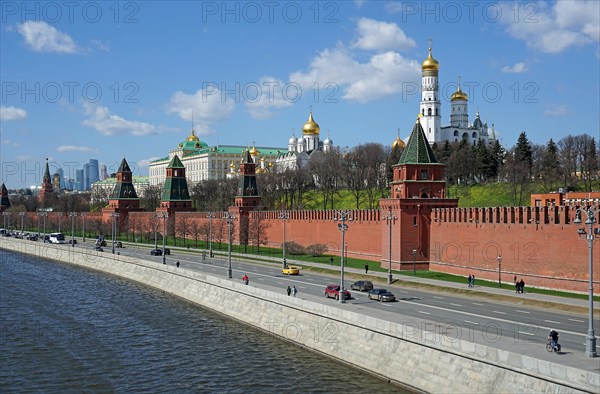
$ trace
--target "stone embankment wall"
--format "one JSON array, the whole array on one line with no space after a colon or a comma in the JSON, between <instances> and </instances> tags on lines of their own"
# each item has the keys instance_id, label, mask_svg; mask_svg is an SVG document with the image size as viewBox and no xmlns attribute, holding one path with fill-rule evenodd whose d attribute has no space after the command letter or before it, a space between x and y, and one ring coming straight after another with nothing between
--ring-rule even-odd
<instances>
[{"instance_id":1,"label":"stone embankment wall","mask_svg":"<svg viewBox=\"0 0 600 394\"><path fill-rule=\"evenodd\" d=\"M415 332L414 327L362 315L341 307L326 305L244 285L238 282L176 267L149 262L135 258L73 248L66 245L54 246L0 237L0 248L60 261L126 278L178 296L320 353L412 388L430 392L587 392L595 392L600 384L600 378L597 374L462 340L442 341L438 336Z\"/></svg>"}]
</instances>

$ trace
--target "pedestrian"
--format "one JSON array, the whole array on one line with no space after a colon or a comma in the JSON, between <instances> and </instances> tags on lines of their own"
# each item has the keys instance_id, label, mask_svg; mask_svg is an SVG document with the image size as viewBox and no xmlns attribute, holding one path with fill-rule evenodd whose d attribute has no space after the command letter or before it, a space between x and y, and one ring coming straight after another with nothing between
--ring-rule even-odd
<instances>
[{"instance_id":1,"label":"pedestrian","mask_svg":"<svg viewBox=\"0 0 600 394\"><path fill-rule=\"evenodd\" d=\"M525 283L523 279L521 279L520 284L520 293L523 293L524 291L524 289Z\"/></svg>"},{"instance_id":2,"label":"pedestrian","mask_svg":"<svg viewBox=\"0 0 600 394\"><path fill-rule=\"evenodd\" d=\"M292 291L290 286L288 286L287 289L287 295L289 296L291 295L291 291Z\"/></svg>"},{"instance_id":3,"label":"pedestrian","mask_svg":"<svg viewBox=\"0 0 600 394\"><path fill-rule=\"evenodd\" d=\"M515 279L515 283L516 293L519 293L520 289L520 282Z\"/></svg>"},{"instance_id":4,"label":"pedestrian","mask_svg":"<svg viewBox=\"0 0 600 394\"><path fill-rule=\"evenodd\" d=\"M470 275L469 273L468 280L468 287L473 287L471 286L472 278L471 273Z\"/></svg>"},{"instance_id":5,"label":"pedestrian","mask_svg":"<svg viewBox=\"0 0 600 394\"><path fill-rule=\"evenodd\" d=\"M518 276L514 275L514 280L515 286L517 283L517 277Z\"/></svg>"},{"instance_id":6,"label":"pedestrian","mask_svg":"<svg viewBox=\"0 0 600 394\"><path fill-rule=\"evenodd\" d=\"M178 260L176 263L176 267L179 268L180 264L180 263Z\"/></svg>"},{"instance_id":7,"label":"pedestrian","mask_svg":"<svg viewBox=\"0 0 600 394\"><path fill-rule=\"evenodd\" d=\"M475 283L475 275L472 275L471 280L472 286L470 287L474 287Z\"/></svg>"},{"instance_id":8,"label":"pedestrian","mask_svg":"<svg viewBox=\"0 0 600 394\"><path fill-rule=\"evenodd\" d=\"M368 264L365 264L365 274L368 274L369 266Z\"/></svg>"},{"instance_id":9,"label":"pedestrian","mask_svg":"<svg viewBox=\"0 0 600 394\"><path fill-rule=\"evenodd\" d=\"M245 285L248 285L249 279L247 275L244 275L242 279Z\"/></svg>"},{"instance_id":10,"label":"pedestrian","mask_svg":"<svg viewBox=\"0 0 600 394\"><path fill-rule=\"evenodd\" d=\"M294 296L295 298L297 294L297 290L295 286L292 286L292 290L291 290L293 298Z\"/></svg>"},{"instance_id":11,"label":"pedestrian","mask_svg":"<svg viewBox=\"0 0 600 394\"><path fill-rule=\"evenodd\" d=\"M333 266L334 262L334 258L332 257L331 256L329 260L331 265Z\"/></svg>"}]
</instances>

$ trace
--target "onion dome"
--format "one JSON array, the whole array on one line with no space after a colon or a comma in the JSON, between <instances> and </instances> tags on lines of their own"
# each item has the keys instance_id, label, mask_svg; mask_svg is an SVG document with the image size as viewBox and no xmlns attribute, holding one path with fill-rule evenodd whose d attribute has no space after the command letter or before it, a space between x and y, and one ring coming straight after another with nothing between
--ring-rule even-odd
<instances>
[{"instance_id":1,"label":"onion dome","mask_svg":"<svg viewBox=\"0 0 600 394\"><path fill-rule=\"evenodd\" d=\"M435 59L432 56L432 49L430 44L429 49L429 54L427 58L422 62L422 71L433 71L437 72L439 69L439 62Z\"/></svg>"},{"instance_id":2,"label":"onion dome","mask_svg":"<svg viewBox=\"0 0 600 394\"><path fill-rule=\"evenodd\" d=\"M298 137L297 143L303 145L305 142L306 141L304 137L302 135L299 139Z\"/></svg>"},{"instance_id":3,"label":"onion dome","mask_svg":"<svg viewBox=\"0 0 600 394\"><path fill-rule=\"evenodd\" d=\"M332 144L332 140L328 137L324 140L324 145L330 145Z\"/></svg>"},{"instance_id":4,"label":"onion dome","mask_svg":"<svg viewBox=\"0 0 600 394\"><path fill-rule=\"evenodd\" d=\"M186 141L192 141L199 142L199 138L195 135L195 132L193 128L192 127L191 133L186 139Z\"/></svg>"},{"instance_id":5,"label":"onion dome","mask_svg":"<svg viewBox=\"0 0 600 394\"><path fill-rule=\"evenodd\" d=\"M318 135L320 131L320 128L318 124L313 120L312 112L311 110L308 121L304 124L303 129L303 133L306 134L314 135Z\"/></svg>"},{"instance_id":6,"label":"onion dome","mask_svg":"<svg viewBox=\"0 0 600 394\"><path fill-rule=\"evenodd\" d=\"M451 95L451 101L455 101L460 100L468 101L468 97L467 94L462 91L459 82L457 91Z\"/></svg>"},{"instance_id":7,"label":"onion dome","mask_svg":"<svg viewBox=\"0 0 600 394\"><path fill-rule=\"evenodd\" d=\"M399 136L392 142L392 147L393 149L397 147L404 149L406 144L405 143Z\"/></svg>"},{"instance_id":8,"label":"onion dome","mask_svg":"<svg viewBox=\"0 0 600 394\"><path fill-rule=\"evenodd\" d=\"M249 151L251 152L249 152L252 157L254 157L258 156L260 152L257 150L255 146L253 146L253 148Z\"/></svg>"},{"instance_id":9,"label":"onion dome","mask_svg":"<svg viewBox=\"0 0 600 394\"><path fill-rule=\"evenodd\" d=\"M296 144L298 140L297 139L294 134L293 136L292 134L292 137L290 138L288 143L294 145Z\"/></svg>"}]
</instances>

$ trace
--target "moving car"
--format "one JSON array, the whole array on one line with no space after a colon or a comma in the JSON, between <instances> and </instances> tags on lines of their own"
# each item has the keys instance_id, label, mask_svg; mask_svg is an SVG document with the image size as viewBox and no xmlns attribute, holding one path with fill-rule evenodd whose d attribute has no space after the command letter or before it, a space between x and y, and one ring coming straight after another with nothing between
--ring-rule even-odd
<instances>
[{"instance_id":1,"label":"moving car","mask_svg":"<svg viewBox=\"0 0 600 394\"><path fill-rule=\"evenodd\" d=\"M95 250L98 251L103 252L103 248L99 245L95 245Z\"/></svg>"},{"instance_id":2,"label":"moving car","mask_svg":"<svg viewBox=\"0 0 600 394\"><path fill-rule=\"evenodd\" d=\"M355 282L351 285L351 289L353 290L364 291L368 291L373 289L373 282L369 281L360 280Z\"/></svg>"},{"instance_id":3,"label":"moving car","mask_svg":"<svg viewBox=\"0 0 600 394\"><path fill-rule=\"evenodd\" d=\"M116 241L115 244L115 248L123 248L123 245L121 241Z\"/></svg>"},{"instance_id":4,"label":"moving car","mask_svg":"<svg viewBox=\"0 0 600 394\"><path fill-rule=\"evenodd\" d=\"M333 299L339 300L340 286L338 285L328 285L325 290L325 297L330 298L335 298ZM351 298L351 294L349 291L345 290L343 292L343 298L347 300Z\"/></svg>"},{"instance_id":5,"label":"moving car","mask_svg":"<svg viewBox=\"0 0 600 394\"><path fill-rule=\"evenodd\" d=\"M77 244L77 240L75 239L70 239L68 242L68 244Z\"/></svg>"},{"instance_id":6,"label":"moving car","mask_svg":"<svg viewBox=\"0 0 600 394\"><path fill-rule=\"evenodd\" d=\"M368 298L372 300L378 300L382 302L388 302L395 301L395 295L385 289L373 289L368 292Z\"/></svg>"},{"instance_id":7,"label":"moving car","mask_svg":"<svg viewBox=\"0 0 600 394\"><path fill-rule=\"evenodd\" d=\"M155 256L162 256L162 248L155 248L157 249L153 249L150 251L150 255ZM170 250L169 248L165 248L165 255L171 255Z\"/></svg>"},{"instance_id":8,"label":"moving car","mask_svg":"<svg viewBox=\"0 0 600 394\"><path fill-rule=\"evenodd\" d=\"M107 246L107 241L100 237L96 239L96 246Z\"/></svg>"},{"instance_id":9,"label":"moving car","mask_svg":"<svg viewBox=\"0 0 600 394\"><path fill-rule=\"evenodd\" d=\"M287 275L299 275L299 268L295 266L286 266L286 267L282 269L282 274Z\"/></svg>"},{"instance_id":10,"label":"moving car","mask_svg":"<svg viewBox=\"0 0 600 394\"><path fill-rule=\"evenodd\" d=\"M27 240L32 241L38 241L38 236L36 235L28 235L26 238Z\"/></svg>"}]
</instances>

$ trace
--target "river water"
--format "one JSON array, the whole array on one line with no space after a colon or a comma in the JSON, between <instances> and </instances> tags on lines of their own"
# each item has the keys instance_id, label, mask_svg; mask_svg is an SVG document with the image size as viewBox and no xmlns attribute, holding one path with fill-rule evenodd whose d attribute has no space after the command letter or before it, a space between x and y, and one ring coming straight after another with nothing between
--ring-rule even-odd
<instances>
[{"instance_id":1,"label":"river water","mask_svg":"<svg viewBox=\"0 0 600 394\"><path fill-rule=\"evenodd\" d=\"M380 379L273 337L196 305L153 289L119 278L59 263L0 250L0 388L1 392L202 392L260 393L307 392L407 392Z\"/></svg>"}]
</instances>

